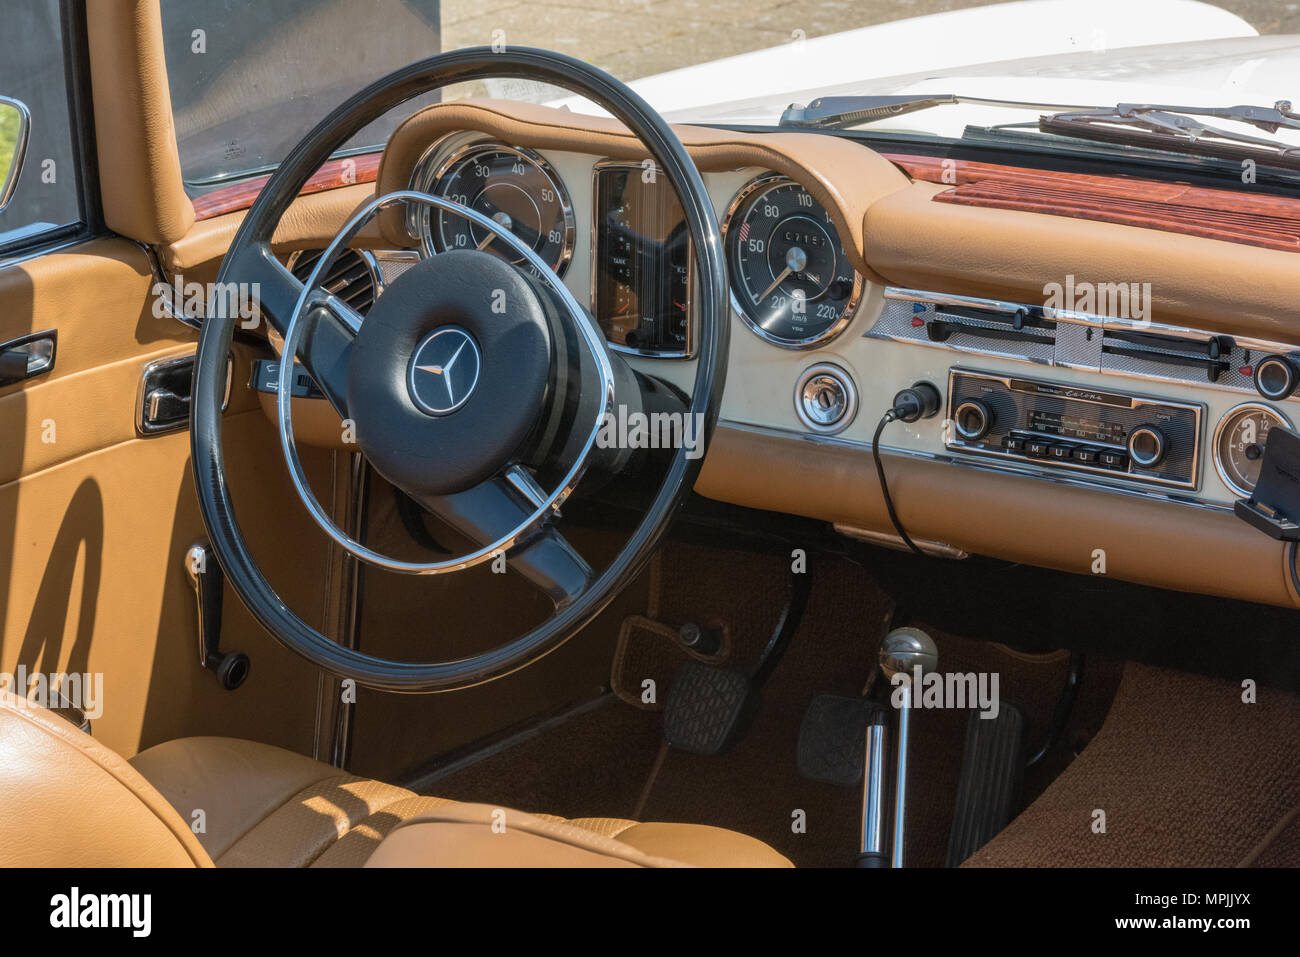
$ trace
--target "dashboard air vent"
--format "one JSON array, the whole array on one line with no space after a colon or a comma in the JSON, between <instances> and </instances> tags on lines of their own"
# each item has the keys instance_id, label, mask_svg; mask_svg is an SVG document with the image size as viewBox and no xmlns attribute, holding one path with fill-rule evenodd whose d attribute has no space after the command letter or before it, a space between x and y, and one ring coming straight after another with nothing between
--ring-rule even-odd
<instances>
[{"instance_id":1,"label":"dashboard air vent","mask_svg":"<svg viewBox=\"0 0 1300 957\"><path fill-rule=\"evenodd\" d=\"M360 314L365 315L374 302L378 292L377 271L365 254L346 248L339 253L321 284L325 290L342 299ZM305 282L324 251L320 250L304 250L290 263L290 271L300 281Z\"/></svg>"},{"instance_id":2,"label":"dashboard air vent","mask_svg":"<svg viewBox=\"0 0 1300 957\"><path fill-rule=\"evenodd\" d=\"M865 337L921 344L974 357L988 356L1101 373L1191 384L1213 383L1216 387L1256 395L1253 379L1255 361L1271 353L1292 351L1293 346L1150 322L1142 323L1079 312L1058 312L1042 306L890 287L886 289L880 318L864 333Z\"/></svg>"},{"instance_id":3,"label":"dashboard air vent","mask_svg":"<svg viewBox=\"0 0 1300 957\"><path fill-rule=\"evenodd\" d=\"M926 320L926 335L931 341L945 342L955 334L961 334L980 339L993 339L1031 343L1050 344L1054 342L1056 323L1045 318L1042 308L1024 306L1013 309L988 308L956 305L938 306L932 316Z\"/></svg>"},{"instance_id":4,"label":"dashboard air vent","mask_svg":"<svg viewBox=\"0 0 1300 957\"><path fill-rule=\"evenodd\" d=\"M1123 371L1138 371L1124 368L1125 360L1198 370L1204 374L1210 382L1217 382L1221 375L1233 368L1232 357L1235 344L1232 338L1227 336L1211 336L1207 338L1198 338L1159 333L1109 328L1104 331L1102 346L1103 356L1114 356L1118 361L1113 365ZM1103 365L1112 365L1106 362L1103 357Z\"/></svg>"}]
</instances>

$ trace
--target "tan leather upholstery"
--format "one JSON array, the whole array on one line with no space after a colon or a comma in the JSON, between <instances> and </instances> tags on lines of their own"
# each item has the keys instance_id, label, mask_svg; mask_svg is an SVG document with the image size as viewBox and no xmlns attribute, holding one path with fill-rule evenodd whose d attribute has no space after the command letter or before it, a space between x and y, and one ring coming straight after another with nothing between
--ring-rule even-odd
<instances>
[{"instance_id":1,"label":"tan leather upholstery","mask_svg":"<svg viewBox=\"0 0 1300 957\"><path fill-rule=\"evenodd\" d=\"M117 233L147 243L167 243L182 237L194 223L194 210L183 186L164 55L159 0L100 0L86 5L87 33L92 39L89 50L103 212L106 224Z\"/></svg>"},{"instance_id":2,"label":"tan leather upholstery","mask_svg":"<svg viewBox=\"0 0 1300 957\"><path fill-rule=\"evenodd\" d=\"M287 253L299 249L322 248L328 244L351 216L375 195L373 184L363 183L300 196L291 204L275 227L271 243L277 252ZM198 222L182 237L158 248L162 264L169 275L180 271L200 281L210 282L248 212L238 210ZM373 220L359 230L351 245L363 248L391 248L393 244L387 241Z\"/></svg>"},{"instance_id":3,"label":"tan leather upholstery","mask_svg":"<svg viewBox=\"0 0 1300 957\"><path fill-rule=\"evenodd\" d=\"M214 737L194 737L170 741L144 751L131 760L132 765L188 819L196 809L205 812L207 830L198 837L212 858L219 859L253 826L284 805L287 799L324 779L338 776L338 770L277 747L234 739Z\"/></svg>"},{"instance_id":4,"label":"tan leather upholstery","mask_svg":"<svg viewBox=\"0 0 1300 957\"><path fill-rule=\"evenodd\" d=\"M790 866L788 861L757 840L721 829L694 825L645 824L613 819L567 822L562 819L418 795L401 788L347 774L336 768L270 745L221 737L184 738L153 747L127 762L60 717L0 689L0 866L211 866L214 860L221 866L576 866Z\"/></svg>"},{"instance_id":5,"label":"tan leather upholstery","mask_svg":"<svg viewBox=\"0 0 1300 957\"><path fill-rule=\"evenodd\" d=\"M201 737L166 742L137 755L131 762L188 820L202 810L207 830L197 836L218 866L336 867L341 866L583 866L615 862L624 866L790 866L788 861L761 842L734 832L700 825L650 824L603 818L573 820L418 795L402 788L348 774L328 765L266 744L227 738ZM499 830L504 815L505 834Z\"/></svg>"},{"instance_id":6,"label":"tan leather upholstery","mask_svg":"<svg viewBox=\"0 0 1300 957\"><path fill-rule=\"evenodd\" d=\"M1300 294L1300 272L1293 252L1128 226L1029 212L962 206L931 201L947 186L920 182L881 197L870 205L863 222L862 236L873 269L894 285L1019 302L1042 302L1045 283L1073 275L1079 281L1150 282L1152 320L1291 343L1300 342L1293 309Z\"/></svg>"},{"instance_id":7,"label":"tan leather upholstery","mask_svg":"<svg viewBox=\"0 0 1300 957\"><path fill-rule=\"evenodd\" d=\"M524 813L499 809L483 804L451 804L399 824L368 859L367 867L419 867L435 860L440 867L663 867L682 866L676 861L649 854L617 840L562 822L552 821Z\"/></svg>"},{"instance_id":8,"label":"tan leather upholstery","mask_svg":"<svg viewBox=\"0 0 1300 957\"><path fill-rule=\"evenodd\" d=\"M1017 477L885 454L890 489L902 523L912 536L1015 562L1089 575L1095 547L1106 548L1108 576L1143 584L1286 606L1300 604L1300 598L1291 587L1284 545L1258 533L1229 513L1203 512L1193 521L1161 502L1045 483L1027 483ZM879 532L892 531L871 458L856 449L804 442L721 425L715 432L694 491L707 497L752 508L797 514ZM1052 535L1029 534L1024 529L1052 527ZM811 485L818 489L816 497L804 494Z\"/></svg>"},{"instance_id":9,"label":"tan leather upholstery","mask_svg":"<svg viewBox=\"0 0 1300 957\"><path fill-rule=\"evenodd\" d=\"M729 830L699 825L673 824L646 824L610 819L579 819L564 821L486 805L450 802L396 825L365 863L369 867L447 866L576 867L755 867L790 866L789 862L761 842Z\"/></svg>"},{"instance_id":10,"label":"tan leather upholstery","mask_svg":"<svg viewBox=\"0 0 1300 957\"><path fill-rule=\"evenodd\" d=\"M177 812L131 765L59 716L24 702L5 689L0 694L0 866L96 867L101 866L211 866L211 860Z\"/></svg>"}]
</instances>

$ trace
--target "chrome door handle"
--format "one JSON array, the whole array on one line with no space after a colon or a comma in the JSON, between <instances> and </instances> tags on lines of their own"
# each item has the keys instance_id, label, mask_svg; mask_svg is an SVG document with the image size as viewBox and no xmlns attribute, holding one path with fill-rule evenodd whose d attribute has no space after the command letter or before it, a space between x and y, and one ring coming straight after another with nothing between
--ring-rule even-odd
<instances>
[{"instance_id":1,"label":"chrome door handle","mask_svg":"<svg viewBox=\"0 0 1300 957\"><path fill-rule=\"evenodd\" d=\"M138 433L147 436L184 428L189 424L194 358L193 354L157 360L149 363L143 368L136 401L136 425ZM223 412L230 398L232 360L228 358L226 390L222 406Z\"/></svg>"},{"instance_id":2,"label":"chrome door handle","mask_svg":"<svg viewBox=\"0 0 1300 957\"><path fill-rule=\"evenodd\" d=\"M137 431L143 435L150 435L185 427L189 423L190 389L193 369L194 357L189 355L150 362L143 370L137 402Z\"/></svg>"},{"instance_id":3,"label":"chrome door handle","mask_svg":"<svg viewBox=\"0 0 1300 957\"><path fill-rule=\"evenodd\" d=\"M47 373L54 367L57 342L57 330L44 330L0 344L0 388Z\"/></svg>"},{"instance_id":4,"label":"chrome door handle","mask_svg":"<svg viewBox=\"0 0 1300 957\"><path fill-rule=\"evenodd\" d=\"M163 387L157 387L148 392L145 399L144 420L154 431L188 419L191 397L187 395L179 395L171 390Z\"/></svg>"}]
</instances>

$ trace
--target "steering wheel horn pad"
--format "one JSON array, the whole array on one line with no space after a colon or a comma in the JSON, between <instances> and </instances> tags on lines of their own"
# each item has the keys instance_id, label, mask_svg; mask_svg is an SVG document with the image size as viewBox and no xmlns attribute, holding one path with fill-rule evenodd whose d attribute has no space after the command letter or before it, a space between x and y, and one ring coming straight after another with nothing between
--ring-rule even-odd
<instances>
[{"instance_id":1,"label":"steering wheel horn pad","mask_svg":"<svg viewBox=\"0 0 1300 957\"><path fill-rule=\"evenodd\" d=\"M502 470L529 441L546 402L553 363L552 335L544 309L533 286L514 267L488 252L450 251L417 263L397 278L374 303L352 346L347 379L347 401L360 449L381 475L417 500L464 491Z\"/></svg>"}]
</instances>

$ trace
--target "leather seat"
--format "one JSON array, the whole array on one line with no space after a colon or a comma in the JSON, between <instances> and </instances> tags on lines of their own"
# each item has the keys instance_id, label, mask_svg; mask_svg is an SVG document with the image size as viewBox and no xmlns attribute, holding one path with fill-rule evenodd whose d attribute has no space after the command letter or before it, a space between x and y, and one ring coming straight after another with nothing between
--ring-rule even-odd
<instances>
[{"instance_id":1,"label":"leather seat","mask_svg":"<svg viewBox=\"0 0 1300 957\"><path fill-rule=\"evenodd\" d=\"M289 751L256 742L216 737L183 738L150 748L128 762L53 713L21 702L7 691L0 691L0 833L0 865L7 866L521 866L791 866L789 861L762 842L739 833L703 825L639 823L625 819L593 818L572 820L426 796L353 775Z\"/></svg>"}]
</instances>

